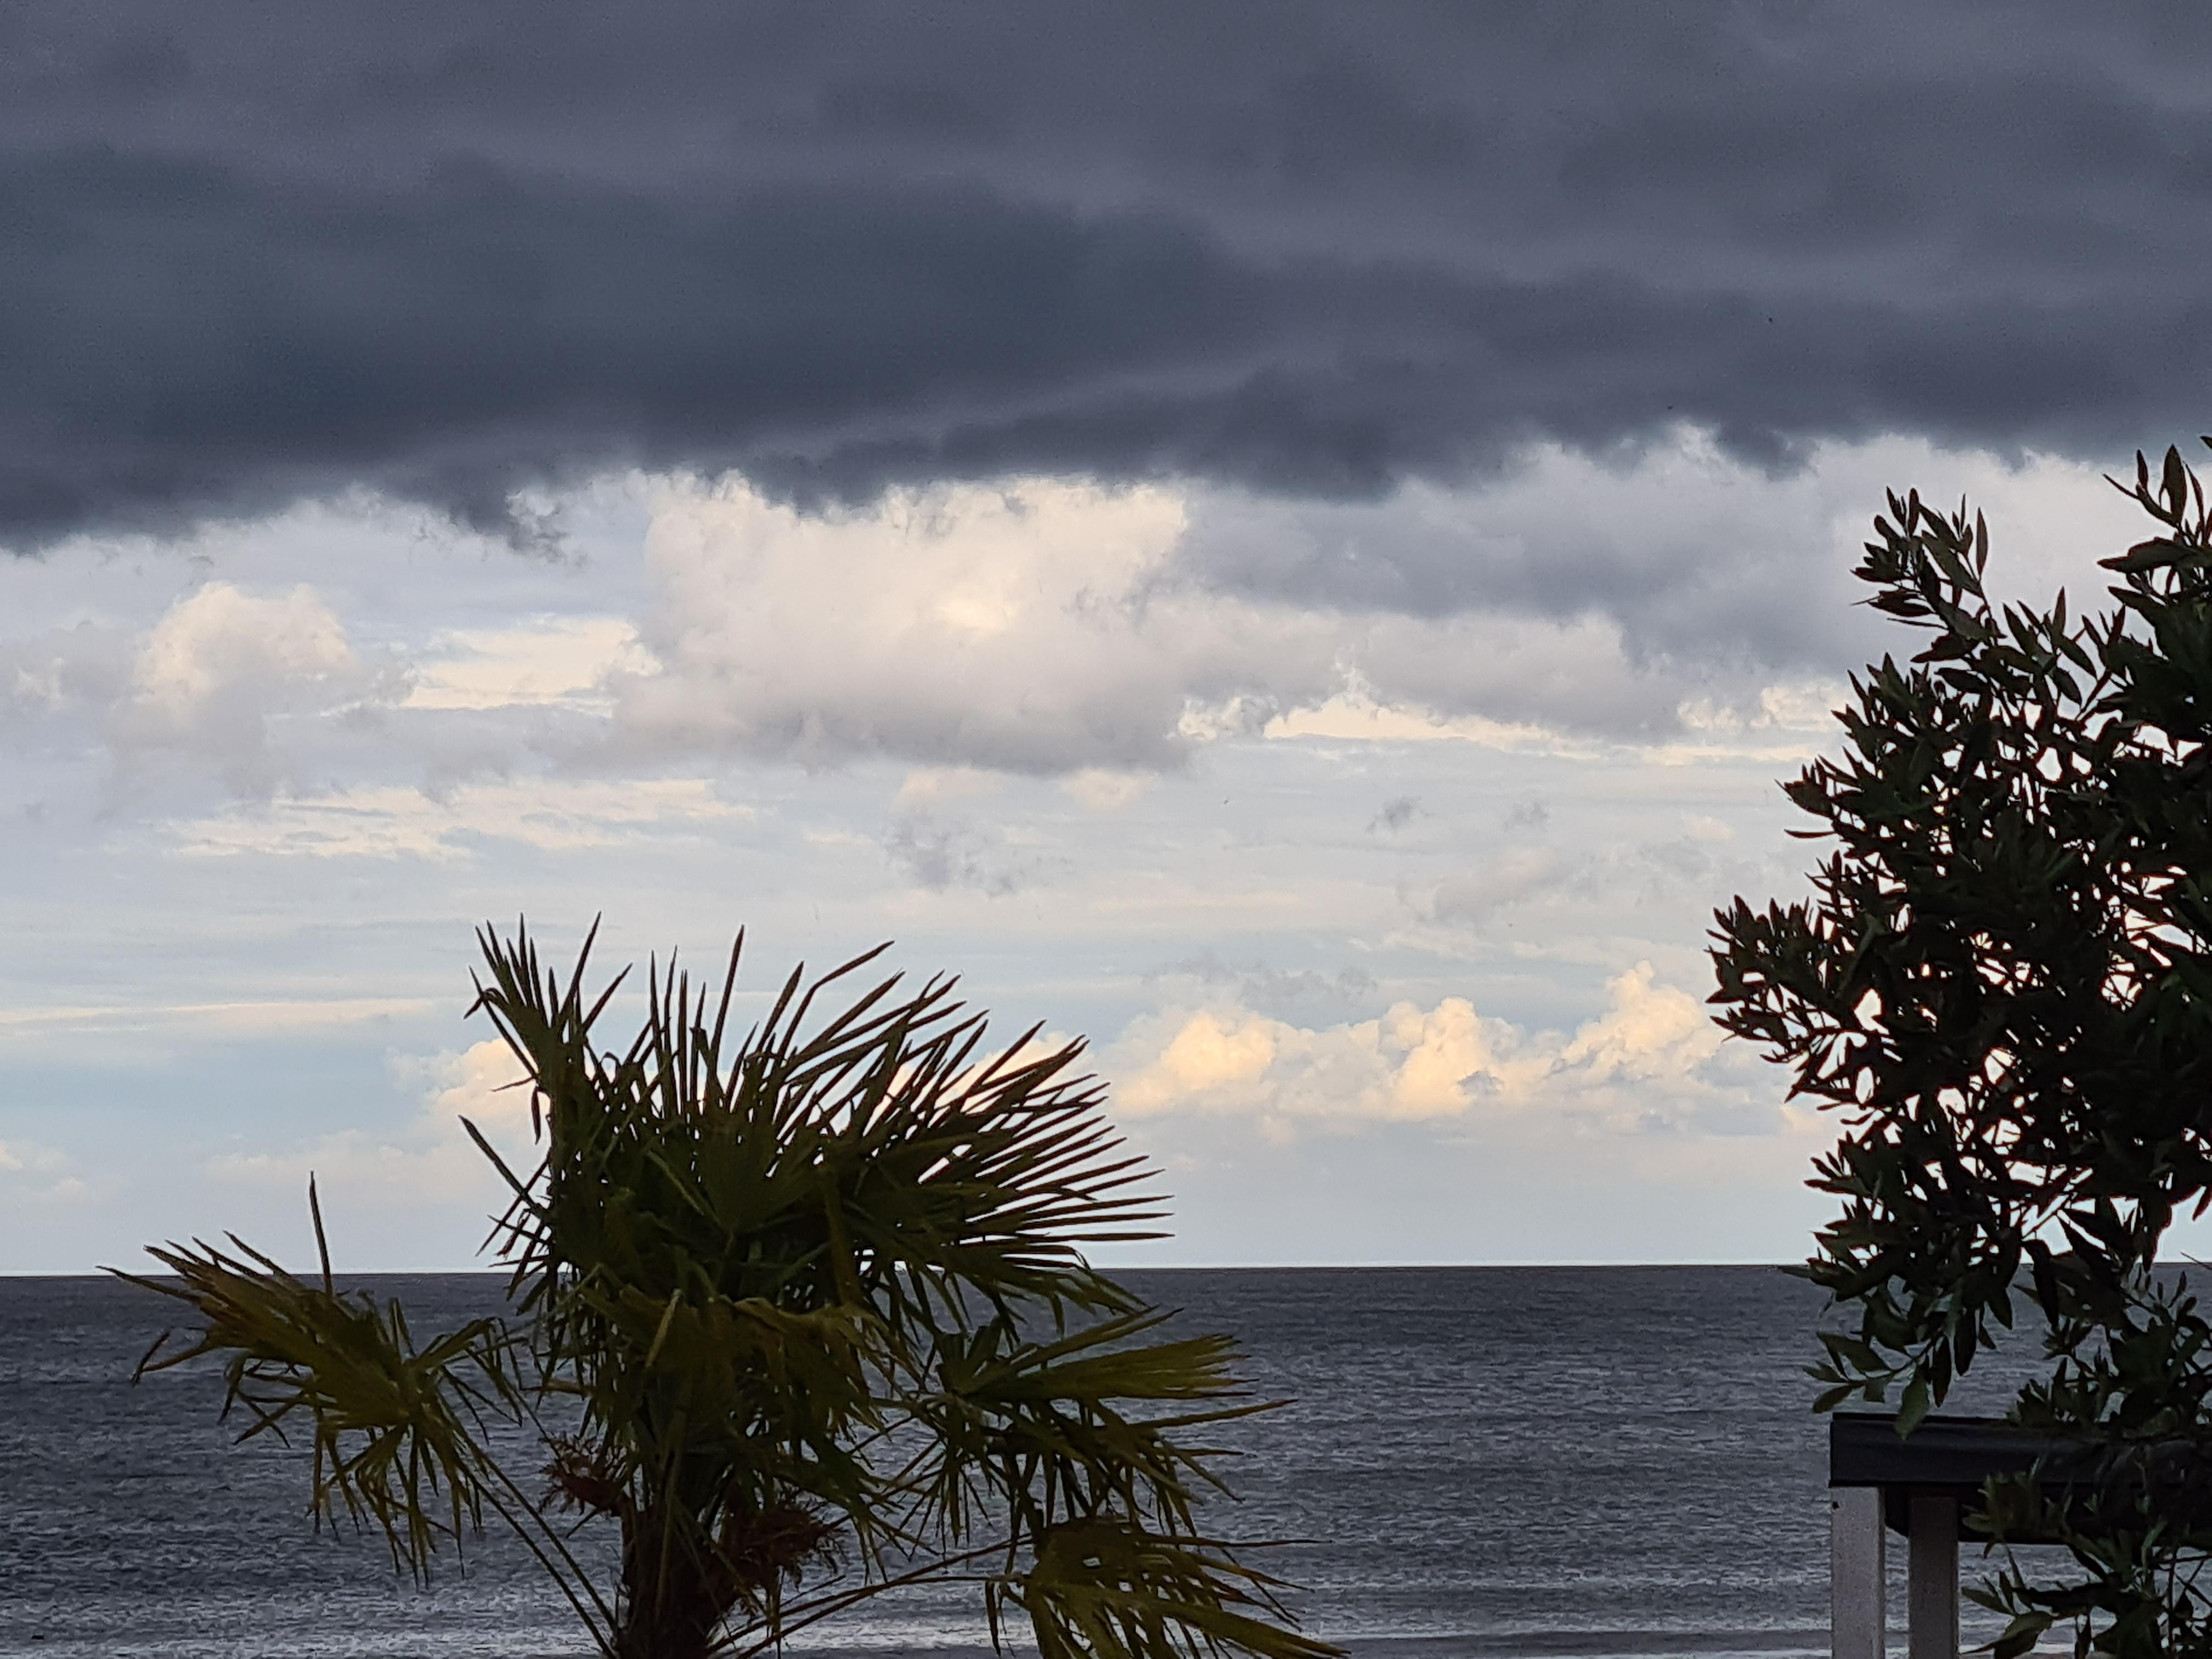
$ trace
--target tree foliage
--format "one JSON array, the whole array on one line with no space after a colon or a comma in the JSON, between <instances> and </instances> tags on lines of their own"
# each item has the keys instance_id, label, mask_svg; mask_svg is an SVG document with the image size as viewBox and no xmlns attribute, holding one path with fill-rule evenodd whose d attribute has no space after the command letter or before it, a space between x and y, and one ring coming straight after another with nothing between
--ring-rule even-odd
<instances>
[{"instance_id":1,"label":"tree foliage","mask_svg":"<svg viewBox=\"0 0 2212 1659\"><path fill-rule=\"evenodd\" d=\"M1073 1069L1082 1045L994 1047L943 977L903 994L896 977L851 991L873 952L811 981L794 971L761 1022L738 1036L730 1024L743 937L718 988L654 970L641 1028L617 1050L595 1036L623 978L587 994L588 941L568 975L550 972L524 931L507 942L484 933L477 1000L520 1063L532 1094L535 1167L514 1170L470 1126L513 1194L487 1244L509 1270L507 1312L418 1343L399 1307L337 1288L325 1246L319 1281L302 1281L244 1244L155 1249L171 1277L135 1280L191 1305L203 1328L189 1346L149 1352L142 1371L219 1358L246 1437L301 1428L312 1440L313 1510L380 1529L399 1566L418 1574L489 1512L524 1539L614 1659L674 1659L761 1649L892 1586L954 1580L976 1587L995 1642L1018 1617L1048 1659L1163 1659L1242 1652L1268 1659L1328 1659L1337 1650L1294 1632L1268 1577L1198 1525L1199 1498L1223 1486L1196 1431L1261 1408L1237 1387L1226 1337L1164 1338L1164 1316L1086 1262L1082 1246L1157 1235L1146 1170L1101 1118L1102 1088ZM612 1529L616 1571L602 1583L573 1541L578 1518ZM537 1449L522 1472L498 1454L519 1425Z\"/></svg>"},{"instance_id":2,"label":"tree foliage","mask_svg":"<svg viewBox=\"0 0 2212 1659\"><path fill-rule=\"evenodd\" d=\"M1812 763L1787 791L1831 845L1807 902L1718 912L1715 948L1721 1023L1793 1068L1793 1092L1843 1114L1843 1133L1812 1183L1842 1200L1802 1273L1830 1292L1842 1324L1824 1333L1820 1409L1897 1392L1900 1431L1909 1431L2018 1318L2039 1329L2048 1362L2014 1402L2015 1419L2087 1452L2070 1498L2045 1497L2028 1477L1991 1484L1981 1519L1997 1540L2050 1537L2065 1544L2071 1571L2033 1572L2008 1547L1982 1598L2014 1616L1999 1657L2022 1651L2054 1624L2073 1629L2079 1649L2129 1656L2212 1653L2212 1329L2184 1276L2154 1269L2176 1216L2203 1212L2212 1190L2212 529L2196 476L2171 449L2156 475L2140 455L2130 494L2156 525L2148 538L2106 560L2110 604L2088 614L1993 601L1985 585L1990 542L1983 520L1892 495L1856 574L1875 590L1869 604L1924 636L1908 664L1887 659L1852 681L1841 757Z\"/></svg>"}]
</instances>

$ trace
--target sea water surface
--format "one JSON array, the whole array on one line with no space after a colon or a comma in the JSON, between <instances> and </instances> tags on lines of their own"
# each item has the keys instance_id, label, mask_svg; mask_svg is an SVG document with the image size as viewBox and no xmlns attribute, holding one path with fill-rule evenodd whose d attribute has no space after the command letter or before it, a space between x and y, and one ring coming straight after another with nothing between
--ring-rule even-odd
<instances>
[{"instance_id":1,"label":"sea water surface","mask_svg":"<svg viewBox=\"0 0 2212 1659\"><path fill-rule=\"evenodd\" d=\"M1237 1504L1211 1506L1208 1524L1225 1536L1304 1540L1266 1553L1264 1565L1304 1586L1295 1604L1307 1630L1376 1656L1822 1653L1826 1644L1826 1426L1808 1412L1819 1293L1771 1267L1154 1270L1121 1277L1182 1316L1177 1329L1224 1329L1240 1338L1255 1390L1292 1404L1236 1426ZM307 1521L305 1455L259 1440L241 1448L216 1417L221 1380L212 1369L129 1382L131 1367L174 1305L142 1290L99 1279L0 1279L0 1655L394 1658L588 1653L568 1608L512 1540L489 1534L424 1590L395 1579L380 1540L314 1530ZM987 1639L966 1590L907 1596L809 1632L795 1648L957 1652ZM406 1301L417 1334L497 1304L497 1278L457 1274L361 1280Z\"/></svg>"}]
</instances>

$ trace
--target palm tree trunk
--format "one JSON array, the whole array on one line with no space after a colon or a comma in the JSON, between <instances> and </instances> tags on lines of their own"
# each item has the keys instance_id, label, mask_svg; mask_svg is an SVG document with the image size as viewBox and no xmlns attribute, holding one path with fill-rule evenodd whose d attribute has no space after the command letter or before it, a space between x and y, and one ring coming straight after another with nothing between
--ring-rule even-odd
<instances>
[{"instance_id":1,"label":"palm tree trunk","mask_svg":"<svg viewBox=\"0 0 2212 1659\"><path fill-rule=\"evenodd\" d=\"M678 1547L664 1555L665 1533L657 1513L649 1511L624 1524L623 1547L623 1595L615 1643L617 1659L705 1659L731 1606L726 1597L716 1594L703 1565Z\"/></svg>"}]
</instances>

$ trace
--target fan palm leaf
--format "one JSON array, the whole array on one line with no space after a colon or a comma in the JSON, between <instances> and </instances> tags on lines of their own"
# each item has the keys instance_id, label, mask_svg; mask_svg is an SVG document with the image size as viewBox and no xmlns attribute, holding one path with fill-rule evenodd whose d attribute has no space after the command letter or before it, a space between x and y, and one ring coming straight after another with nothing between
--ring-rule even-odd
<instances>
[{"instance_id":1,"label":"fan palm leaf","mask_svg":"<svg viewBox=\"0 0 2212 1659\"><path fill-rule=\"evenodd\" d=\"M1089 1264L1088 1246L1160 1236L1149 1167L1109 1127L1079 1042L994 1044L951 978L861 980L876 951L811 979L794 970L750 1027L733 1023L743 934L717 979L696 984L675 962L647 969L642 1023L618 1048L596 1035L627 976L587 991L591 938L565 974L550 970L521 927L507 940L485 929L476 1001L516 1056L531 1093L535 1163L513 1166L471 1125L510 1191L487 1244L510 1271L511 1322L480 1321L417 1346L398 1308L293 1279L267 1257L173 1246L155 1254L177 1280L140 1279L201 1314L197 1343L148 1355L148 1370L221 1354L251 1434L312 1424L316 1510L376 1523L414 1571L491 1510L532 1541L615 1659L684 1659L781 1637L892 1585L934 1578L981 1585L994 1636L1004 1608L1022 1607L1048 1655L1138 1659L1243 1650L1268 1659L1320 1659L1335 1650L1288 1629L1272 1581L1195 1528L1200 1492L1224 1490L1192 1431L1267 1407L1242 1395L1225 1338L1160 1339L1161 1315ZM552 1522L489 1450L488 1418L540 1428L555 1503L616 1528L620 1566L610 1594L591 1585Z\"/></svg>"}]
</instances>

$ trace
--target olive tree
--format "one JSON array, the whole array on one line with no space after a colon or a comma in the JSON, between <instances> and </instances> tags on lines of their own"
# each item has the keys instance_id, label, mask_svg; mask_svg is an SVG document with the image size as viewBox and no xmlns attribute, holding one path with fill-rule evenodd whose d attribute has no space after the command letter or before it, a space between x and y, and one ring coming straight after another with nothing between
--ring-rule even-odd
<instances>
[{"instance_id":1,"label":"olive tree","mask_svg":"<svg viewBox=\"0 0 2212 1659\"><path fill-rule=\"evenodd\" d=\"M1229 1651L1274 1659L1324 1659L1338 1651L1291 1628L1267 1577L1197 1524L1197 1499L1221 1481L1193 1432L1261 1408L1237 1389L1226 1337L1164 1338L1162 1314L1088 1263L1082 1246L1156 1235L1146 1168L1101 1117L1102 1088L1074 1069L1082 1046L993 1045L945 978L904 993L895 977L846 994L874 952L811 981L794 971L761 1020L739 1036L731 1024L742 935L719 988L654 971L635 1036L611 1049L596 1035L622 981L587 990L589 942L565 976L547 969L526 932L503 941L485 932L476 1004L512 1048L530 1091L536 1163L514 1168L470 1126L512 1193L487 1246L508 1269L507 1315L418 1339L401 1307L337 1285L312 1185L321 1274L304 1280L242 1243L155 1249L167 1275L137 1279L198 1316L197 1340L149 1353L142 1370L218 1359L246 1437L299 1431L312 1446L313 1511L381 1530L398 1565L417 1574L489 1516L512 1528L562 1588L601 1651L617 1659L677 1659L763 1649L890 1588L932 1582L974 1585L995 1643L1018 1617L1048 1659L1159 1659Z\"/></svg>"},{"instance_id":2,"label":"olive tree","mask_svg":"<svg viewBox=\"0 0 2212 1659\"><path fill-rule=\"evenodd\" d=\"M2070 1627L2081 1649L2132 1656L2212 1652L2212 1331L2184 1275L2158 1267L2170 1226L2212 1195L2212 531L2195 475L2172 449L2155 477L2143 457L2126 492L2151 518L2153 534L2110 559L2108 601L2077 615L2061 592L2047 606L1997 603L1985 586L1990 542L1983 519L1891 495L1858 570L1875 607L1922 636L1907 664L1887 658L1852 681L1839 756L1814 762L1786 790L1829 847L1807 902L1720 911L1714 945L1720 1024L1792 1067L1794 1092L1842 1114L1841 1135L1812 1182L1841 1201L1802 1273L1833 1298L1818 1407L1896 1396L1899 1431L1908 1432L2015 1320L2031 1321L2046 1360L2012 1406L2016 1421L2073 1447L2074 1490L2048 1496L2027 1476L1991 1483L1978 1518L1999 1546L1998 1571L1979 1597L2014 1616L1999 1655L2021 1652L2053 1624ZM2030 1571L2008 1540L2063 1541L2070 1569Z\"/></svg>"}]
</instances>

